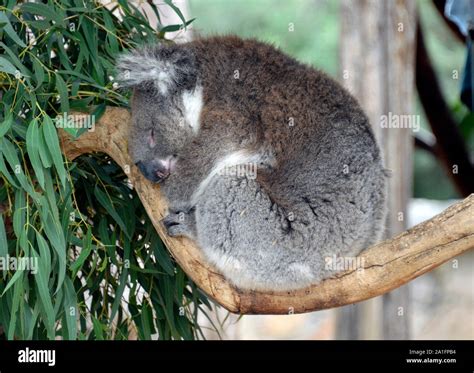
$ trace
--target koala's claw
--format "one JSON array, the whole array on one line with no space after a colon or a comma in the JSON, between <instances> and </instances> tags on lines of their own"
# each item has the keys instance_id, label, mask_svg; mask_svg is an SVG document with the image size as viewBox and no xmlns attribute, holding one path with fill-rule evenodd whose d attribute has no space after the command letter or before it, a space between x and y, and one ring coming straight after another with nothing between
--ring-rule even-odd
<instances>
[{"instance_id":1,"label":"koala's claw","mask_svg":"<svg viewBox=\"0 0 474 373\"><path fill-rule=\"evenodd\" d=\"M162 222L166 229L169 236L174 237L181 236L185 236L194 239L195 237L195 228L193 216L191 214L187 214L183 212L176 213L171 213L164 218Z\"/></svg>"},{"instance_id":2,"label":"koala's claw","mask_svg":"<svg viewBox=\"0 0 474 373\"><path fill-rule=\"evenodd\" d=\"M184 236L188 237L190 236L186 227L180 224L175 224L177 225L173 225L167 228L167 234L171 237Z\"/></svg>"}]
</instances>

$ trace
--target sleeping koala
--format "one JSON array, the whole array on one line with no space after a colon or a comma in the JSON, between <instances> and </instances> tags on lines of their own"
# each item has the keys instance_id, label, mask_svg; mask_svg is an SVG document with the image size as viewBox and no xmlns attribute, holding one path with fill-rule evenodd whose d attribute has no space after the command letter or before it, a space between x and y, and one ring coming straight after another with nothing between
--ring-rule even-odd
<instances>
[{"instance_id":1,"label":"sleeping koala","mask_svg":"<svg viewBox=\"0 0 474 373\"><path fill-rule=\"evenodd\" d=\"M279 291L301 288L335 274L333 268L327 266L328 258L357 256L363 249L376 242L382 233L385 214L386 176L380 152L366 117L354 98L336 82L324 74L297 61L265 43L229 36L205 38L179 45L161 45L147 46L120 57L118 64L118 79L122 85L133 89L131 107L133 124L130 133L129 148L132 158L146 178L161 185L161 189L169 203L169 214L163 222L170 236L186 236L196 241L208 260L229 280L239 288L256 290Z\"/></svg>"}]
</instances>

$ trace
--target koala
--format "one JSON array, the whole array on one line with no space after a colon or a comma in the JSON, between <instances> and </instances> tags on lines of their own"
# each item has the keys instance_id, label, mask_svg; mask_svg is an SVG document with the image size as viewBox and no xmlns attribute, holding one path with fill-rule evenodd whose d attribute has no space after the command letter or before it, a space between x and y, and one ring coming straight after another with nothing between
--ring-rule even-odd
<instances>
[{"instance_id":1,"label":"koala","mask_svg":"<svg viewBox=\"0 0 474 373\"><path fill-rule=\"evenodd\" d=\"M179 44L148 45L121 56L117 62L117 77L123 87L133 89L131 101L132 123L129 140L129 153L142 174L152 182L158 183L169 204L169 215L162 220L169 236L185 236L195 241L208 261L238 288L263 291L286 291L301 288L335 275L334 266L327 266L334 257L354 257L381 237L385 217L386 175L381 154L366 116L356 101L342 86L322 72L301 63L266 43L234 36L216 36Z\"/></svg>"}]
</instances>

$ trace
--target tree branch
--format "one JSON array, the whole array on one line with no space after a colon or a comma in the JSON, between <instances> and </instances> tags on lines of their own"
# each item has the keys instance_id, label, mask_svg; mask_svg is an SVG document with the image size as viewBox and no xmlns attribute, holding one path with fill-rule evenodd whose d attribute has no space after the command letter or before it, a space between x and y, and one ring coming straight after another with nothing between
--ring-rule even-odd
<instances>
[{"instance_id":1,"label":"tree branch","mask_svg":"<svg viewBox=\"0 0 474 373\"><path fill-rule=\"evenodd\" d=\"M207 294L228 310L236 313L249 314L276 314L299 313L336 307L357 302L389 292L454 257L474 247L474 194L449 208L441 214L393 238L370 248L363 252L358 261L361 265L358 270L353 270L338 274L331 278L301 290L284 292L261 292L238 289L227 282L225 278L206 262L197 246L192 242L184 238L172 238L167 235L160 221L166 214L166 203L159 190L159 186L146 180L132 164L127 151L128 126L131 117L127 110L118 108L108 108L94 131L85 133L77 140L72 140L66 132L60 131L61 144L64 154L71 160L85 153L94 152L105 152L115 160L125 171L130 170L128 175L158 233L177 262L195 283Z\"/></svg>"}]
</instances>

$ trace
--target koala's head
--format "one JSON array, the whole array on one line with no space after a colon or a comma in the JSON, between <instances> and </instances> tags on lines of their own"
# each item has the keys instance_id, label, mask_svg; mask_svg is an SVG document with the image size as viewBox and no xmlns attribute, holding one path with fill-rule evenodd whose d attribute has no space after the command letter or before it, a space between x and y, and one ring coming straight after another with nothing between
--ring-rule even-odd
<instances>
[{"instance_id":1,"label":"koala's head","mask_svg":"<svg viewBox=\"0 0 474 373\"><path fill-rule=\"evenodd\" d=\"M179 159L182 150L199 130L199 118L202 105L202 89L198 82L196 62L194 55L189 49L177 45L146 47L120 57L117 64L118 73L117 78L121 86L132 88L133 92L131 101L132 121L129 140L129 152L133 160L145 177L154 182L159 182L167 178L173 171L174 166Z\"/></svg>"}]
</instances>

